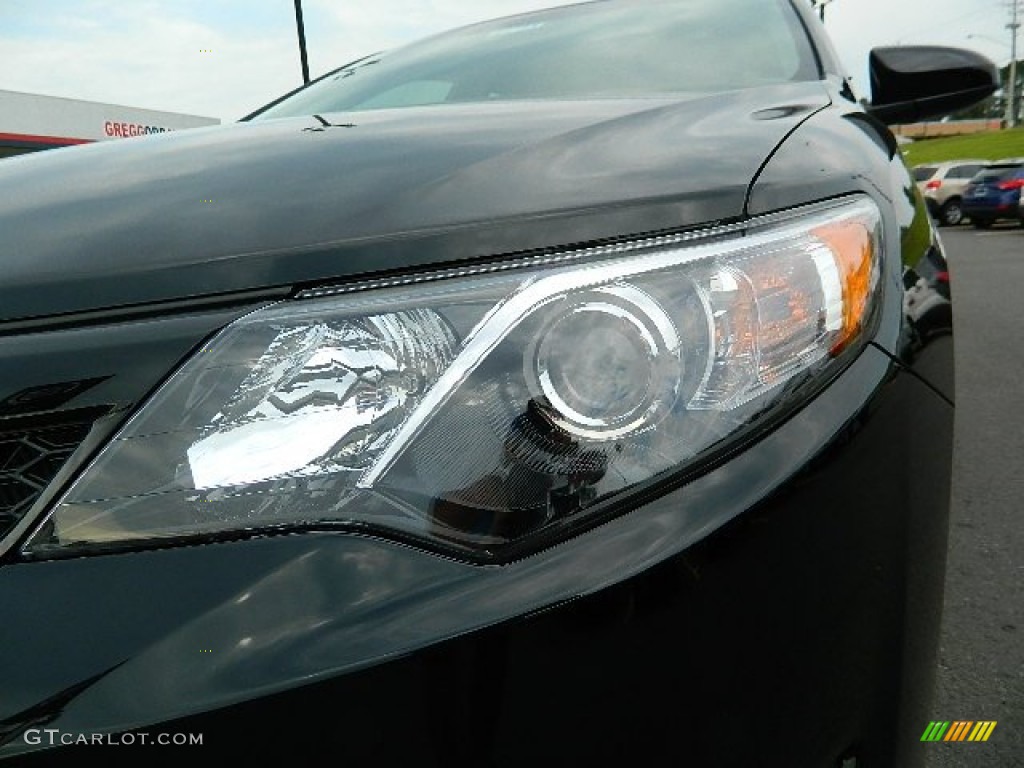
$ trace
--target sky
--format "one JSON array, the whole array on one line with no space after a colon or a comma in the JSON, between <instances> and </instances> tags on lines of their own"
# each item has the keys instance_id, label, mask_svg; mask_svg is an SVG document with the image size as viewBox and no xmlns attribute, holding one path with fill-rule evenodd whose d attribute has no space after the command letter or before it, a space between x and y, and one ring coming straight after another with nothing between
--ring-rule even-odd
<instances>
[{"instance_id":1,"label":"sky","mask_svg":"<svg viewBox=\"0 0 1024 768\"><path fill-rule=\"evenodd\" d=\"M0 90L20 91L213 117L230 122L302 84L292 0L0 0ZM877 45L936 44L973 48L1002 66L1010 59L1009 0L832 0L826 10L826 26L860 97L868 95L866 64L869 50ZM310 71L312 78L359 57L467 23L566 3L555 0L303 0ZM1024 32L1019 37L1019 57L1024 55Z\"/></svg>"}]
</instances>

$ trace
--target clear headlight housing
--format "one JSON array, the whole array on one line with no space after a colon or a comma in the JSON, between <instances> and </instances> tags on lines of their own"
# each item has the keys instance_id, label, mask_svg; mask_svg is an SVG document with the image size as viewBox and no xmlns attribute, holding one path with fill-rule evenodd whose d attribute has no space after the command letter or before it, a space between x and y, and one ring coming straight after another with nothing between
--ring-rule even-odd
<instances>
[{"instance_id":1,"label":"clear headlight housing","mask_svg":"<svg viewBox=\"0 0 1024 768\"><path fill-rule=\"evenodd\" d=\"M501 264L494 272L422 275L402 285L371 284L323 292L256 311L227 327L173 375L75 482L27 546L33 552L284 528L341 526L393 535L484 557L547 541L628 499L628 492L700 462L770 414L790 408L831 371L840 355L861 343L878 294L882 238L879 210L868 198L858 197L769 222L707 236L668 236Z\"/></svg>"}]
</instances>

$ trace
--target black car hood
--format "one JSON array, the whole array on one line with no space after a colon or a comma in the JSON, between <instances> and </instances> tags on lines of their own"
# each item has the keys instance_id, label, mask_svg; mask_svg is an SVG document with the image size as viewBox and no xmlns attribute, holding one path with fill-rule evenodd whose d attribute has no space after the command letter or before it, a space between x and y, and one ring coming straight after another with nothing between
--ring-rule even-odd
<instances>
[{"instance_id":1,"label":"black car hood","mask_svg":"<svg viewBox=\"0 0 1024 768\"><path fill-rule=\"evenodd\" d=\"M824 83L804 83L747 90L687 99L455 105L252 122L52 151L0 163L0 321L38 317L338 279L350 276L742 217L749 185L770 154L801 121L830 102Z\"/></svg>"}]
</instances>

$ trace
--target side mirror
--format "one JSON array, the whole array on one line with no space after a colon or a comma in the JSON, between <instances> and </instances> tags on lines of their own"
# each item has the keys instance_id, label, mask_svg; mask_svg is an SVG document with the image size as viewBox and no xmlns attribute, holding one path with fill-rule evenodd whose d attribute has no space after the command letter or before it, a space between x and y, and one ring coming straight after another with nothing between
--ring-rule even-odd
<instances>
[{"instance_id":1,"label":"side mirror","mask_svg":"<svg viewBox=\"0 0 1024 768\"><path fill-rule=\"evenodd\" d=\"M876 48L870 52L869 63L872 97L872 102L868 109L871 114L886 124L914 122L931 117L943 116L976 103L994 92L999 86L999 71L990 60L972 51L957 48L926 46Z\"/></svg>"}]
</instances>

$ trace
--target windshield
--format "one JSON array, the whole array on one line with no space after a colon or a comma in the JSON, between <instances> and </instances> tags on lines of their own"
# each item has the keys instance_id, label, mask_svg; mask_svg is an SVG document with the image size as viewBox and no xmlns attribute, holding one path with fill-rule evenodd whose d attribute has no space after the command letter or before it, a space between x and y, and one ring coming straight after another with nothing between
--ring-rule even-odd
<instances>
[{"instance_id":1,"label":"windshield","mask_svg":"<svg viewBox=\"0 0 1024 768\"><path fill-rule=\"evenodd\" d=\"M936 174L937 170L937 167L918 167L913 170L913 176L916 182L921 182L926 181Z\"/></svg>"},{"instance_id":2,"label":"windshield","mask_svg":"<svg viewBox=\"0 0 1024 768\"><path fill-rule=\"evenodd\" d=\"M787 0L689 0L616 2L608 0L502 19L449 32L382 55L374 55L348 65L256 114L254 119L452 103L517 100L630 98L716 92L820 77L813 51L799 20Z\"/></svg>"}]
</instances>

